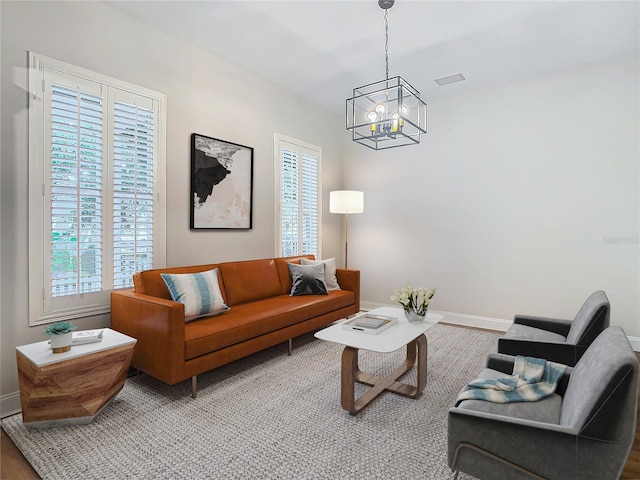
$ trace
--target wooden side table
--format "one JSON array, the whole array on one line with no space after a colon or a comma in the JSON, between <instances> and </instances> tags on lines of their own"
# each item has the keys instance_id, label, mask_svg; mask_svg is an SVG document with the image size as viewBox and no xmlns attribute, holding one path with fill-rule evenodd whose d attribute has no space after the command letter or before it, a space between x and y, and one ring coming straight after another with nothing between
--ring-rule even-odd
<instances>
[{"instance_id":1,"label":"wooden side table","mask_svg":"<svg viewBox=\"0 0 640 480\"><path fill-rule=\"evenodd\" d=\"M73 345L70 351L54 355L48 341L16 347L20 394L23 422L36 427L46 427L54 425L87 424L91 422L123 388L133 354L136 339L104 327L102 342L79 345Z\"/></svg>"}]
</instances>

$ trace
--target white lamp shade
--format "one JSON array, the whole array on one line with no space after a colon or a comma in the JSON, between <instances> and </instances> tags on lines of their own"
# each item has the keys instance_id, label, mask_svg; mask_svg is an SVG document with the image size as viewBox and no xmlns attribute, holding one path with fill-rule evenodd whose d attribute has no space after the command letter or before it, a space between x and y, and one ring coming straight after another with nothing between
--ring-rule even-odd
<instances>
[{"instance_id":1,"label":"white lamp shade","mask_svg":"<svg viewBox=\"0 0 640 480\"><path fill-rule=\"evenodd\" d=\"M330 192L330 213L336 213L345 214L362 213L364 210L363 192L359 191L342 190L340 191L334 191Z\"/></svg>"}]
</instances>

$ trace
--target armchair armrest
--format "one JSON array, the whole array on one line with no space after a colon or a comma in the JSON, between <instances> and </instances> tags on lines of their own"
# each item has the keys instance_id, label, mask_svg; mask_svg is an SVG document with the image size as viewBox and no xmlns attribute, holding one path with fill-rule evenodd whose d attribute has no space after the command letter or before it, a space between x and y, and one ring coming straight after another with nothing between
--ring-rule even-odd
<instances>
[{"instance_id":1,"label":"armchair armrest","mask_svg":"<svg viewBox=\"0 0 640 480\"><path fill-rule=\"evenodd\" d=\"M487 356L486 363L486 368L494 370L499 371L508 375L512 375L515 360L514 356L498 353L491 353Z\"/></svg>"},{"instance_id":2,"label":"armchair armrest","mask_svg":"<svg viewBox=\"0 0 640 480\"><path fill-rule=\"evenodd\" d=\"M360 271L358 270L336 268L336 276L341 289L354 292L355 296L355 312L357 313L360 309Z\"/></svg>"},{"instance_id":3,"label":"armchair armrest","mask_svg":"<svg viewBox=\"0 0 640 480\"><path fill-rule=\"evenodd\" d=\"M579 353L576 345L570 344L563 342L545 342L530 340L524 341L502 337L498 339L498 352L503 354L512 355L520 355L541 358L558 363L571 366L575 366L579 357Z\"/></svg>"},{"instance_id":4,"label":"armchair armrest","mask_svg":"<svg viewBox=\"0 0 640 480\"><path fill-rule=\"evenodd\" d=\"M517 473L512 468L470 448L463 447L469 444L491 454L549 479L570 479L585 478L578 475L575 455L578 442L578 432L564 426L481 412L454 407L449 410L448 419L448 462L452 469L466 471L478 477L488 479L497 479L512 478Z\"/></svg>"},{"instance_id":5,"label":"armchair armrest","mask_svg":"<svg viewBox=\"0 0 640 480\"><path fill-rule=\"evenodd\" d=\"M517 314L519 315L515 315L513 323L524 325L552 332L567 337L572 324L571 320L558 319L524 315Z\"/></svg>"},{"instance_id":6,"label":"armchair armrest","mask_svg":"<svg viewBox=\"0 0 640 480\"><path fill-rule=\"evenodd\" d=\"M132 362L132 366L148 373L168 384L174 384L182 380L182 372L185 359L184 314L184 304L135 292L131 289L111 292L111 326L114 330L124 333L137 339Z\"/></svg>"}]
</instances>

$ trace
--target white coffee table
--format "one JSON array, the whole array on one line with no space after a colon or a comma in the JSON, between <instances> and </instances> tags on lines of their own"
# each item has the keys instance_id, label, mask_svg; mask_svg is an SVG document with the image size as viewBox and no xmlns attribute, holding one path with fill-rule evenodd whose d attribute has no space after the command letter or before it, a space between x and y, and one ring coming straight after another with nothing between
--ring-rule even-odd
<instances>
[{"instance_id":1,"label":"white coffee table","mask_svg":"<svg viewBox=\"0 0 640 480\"><path fill-rule=\"evenodd\" d=\"M319 339L345 345L342 356L341 379L341 403L343 408L353 414L357 414L385 390L410 398L417 398L425 388L427 377L427 339L424 333L444 318L442 315L429 313L423 323L410 323L405 318L401 308L381 307L359 315L370 313L396 317L398 322L386 330L376 335L345 329L341 322L317 332L314 336ZM405 363L388 375L383 377L363 372L358 368L358 350L362 349L382 353L393 352L405 346L408 348ZM417 385L412 386L396 380L410 370L417 360ZM372 386L356 400L354 388L356 382Z\"/></svg>"}]
</instances>

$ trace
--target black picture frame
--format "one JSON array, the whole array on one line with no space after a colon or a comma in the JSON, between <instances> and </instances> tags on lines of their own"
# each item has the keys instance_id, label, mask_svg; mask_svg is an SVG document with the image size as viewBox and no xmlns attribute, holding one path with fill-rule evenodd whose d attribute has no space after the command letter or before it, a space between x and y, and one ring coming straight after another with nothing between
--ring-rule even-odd
<instances>
[{"instance_id":1,"label":"black picture frame","mask_svg":"<svg viewBox=\"0 0 640 480\"><path fill-rule=\"evenodd\" d=\"M228 229L252 229L253 187L253 148L192 132L191 139L191 171L190 226L191 230Z\"/></svg>"}]
</instances>

